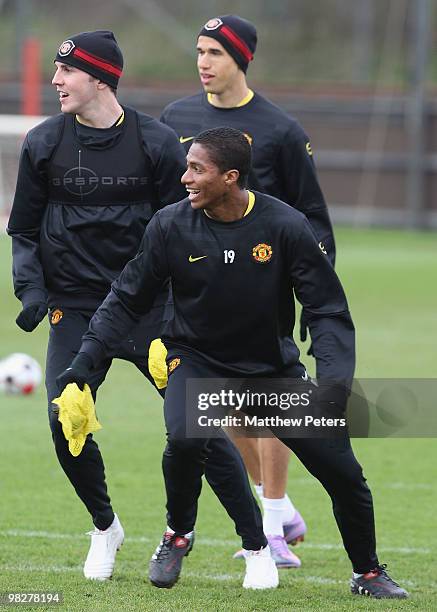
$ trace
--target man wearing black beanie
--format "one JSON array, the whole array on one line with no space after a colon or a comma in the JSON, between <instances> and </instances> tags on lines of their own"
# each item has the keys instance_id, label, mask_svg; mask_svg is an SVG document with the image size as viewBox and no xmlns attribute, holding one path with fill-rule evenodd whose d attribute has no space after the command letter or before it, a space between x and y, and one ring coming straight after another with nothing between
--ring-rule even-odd
<instances>
[{"instance_id":1,"label":"man wearing black beanie","mask_svg":"<svg viewBox=\"0 0 437 612\"><path fill-rule=\"evenodd\" d=\"M198 36L212 38L220 42L242 71L246 74L249 63L253 58L257 43L257 33L255 27L248 21L235 15L226 15L208 21L203 27Z\"/></svg>"},{"instance_id":2,"label":"man wearing black beanie","mask_svg":"<svg viewBox=\"0 0 437 612\"><path fill-rule=\"evenodd\" d=\"M91 545L84 567L85 578L106 581L113 573L116 553L124 540L124 531L108 497L103 460L97 445L90 434L77 457L71 454L58 417L58 406L51 401L61 393L56 380L77 353L90 319L104 299L124 266L138 252L146 226L158 209L182 199L186 193L179 180L186 168L185 153L173 130L152 118L119 103L115 94L123 67L123 56L112 31L100 30L73 35L61 44L55 58L56 70L52 82L58 93L62 112L38 125L27 134L22 150L16 192L8 227L13 243L13 271L15 294L23 305L16 324L27 333L33 331L49 311L50 333L47 355L46 380L51 431L59 462L91 516L95 528L91 533ZM205 476L233 520L247 550L267 549L262 562L272 565L273 582L266 586L265 566L256 588L269 588L277 585L277 573L263 532L261 514L253 497L241 457L225 436L212 441L209 447L210 455L205 467ZM155 385L149 369L149 344L160 336L163 323L171 317L171 306L168 302L168 287L163 287L150 313L140 319L134 330L109 357L91 369L90 387L94 398L115 357L130 361ZM197 508L196 504L185 509L187 532L172 534L167 544L181 552L181 542L191 549ZM80 371L91 365L79 354ZM246 574L246 582L251 585L254 578Z\"/></svg>"},{"instance_id":3,"label":"man wearing black beanie","mask_svg":"<svg viewBox=\"0 0 437 612\"><path fill-rule=\"evenodd\" d=\"M55 62L60 62L77 68L89 74L110 86L115 91L118 86L118 81L122 74L123 66L123 57L114 35L111 31L99 30L97 31L85 32L77 34L62 43L56 55Z\"/></svg>"},{"instance_id":4,"label":"man wearing black beanie","mask_svg":"<svg viewBox=\"0 0 437 612\"><path fill-rule=\"evenodd\" d=\"M209 20L200 30L197 41L198 60L197 65L204 93L176 101L165 108L160 120L174 129L187 149L196 134L205 129L221 126L234 127L244 132L252 146L253 167L249 180L250 187L281 199L303 212L310 222L322 247L333 265L335 260L335 246L331 223L324 197L318 182L309 139L299 123L265 98L251 90L247 85L246 74L249 64L253 59L257 43L257 33L254 24L236 15L224 15ZM290 453L289 449L274 437L263 439L236 437L234 441L239 448L263 505L264 513L264 527L278 567L299 567L301 563L298 557L286 545L303 540L306 529L305 523L286 493L287 472ZM301 340L306 340L306 319L303 313L301 323ZM235 558L243 557L241 550Z\"/></svg>"}]
</instances>

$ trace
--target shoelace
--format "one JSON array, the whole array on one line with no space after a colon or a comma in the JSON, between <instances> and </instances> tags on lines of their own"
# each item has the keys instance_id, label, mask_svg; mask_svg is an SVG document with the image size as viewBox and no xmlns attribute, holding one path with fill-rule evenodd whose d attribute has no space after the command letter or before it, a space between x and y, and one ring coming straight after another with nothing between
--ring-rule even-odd
<instances>
[{"instance_id":1,"label":"shoelace","mask_svg":"<svg viewBox=\"0 0 437 612\"><path fill-rule=\"evenodd\" d=\"M91 535L89 536L98 535L103 535L105 532L96 528L97 529L91 530L93 531L86 532L86 535Z\"/></svg>"},{"instance_id":2,"label":"shoelace","mask_svg":"<svg viewBox=\"0 0 437 612\"><path fill-rule=\"evenodd\" d=\"M176 534L172 534L169 538L164 536L155 554L157 561L161 561L165 559L168 555L171 549L173 541L177 538Z\"/></svg>"},{"instance_id":3,"label":"shoelace","mask_svg":"<svg viewBox=\"0 0 437 612\"><path fill-rule=\"evenodd\" d=\"M378 565L375 569L381 577L382 577L396 586L399 587L399 584L394 581L388 574L386 570L387 566L387 564L380 564L382 565Z\"/></svg>"}]
</instances>

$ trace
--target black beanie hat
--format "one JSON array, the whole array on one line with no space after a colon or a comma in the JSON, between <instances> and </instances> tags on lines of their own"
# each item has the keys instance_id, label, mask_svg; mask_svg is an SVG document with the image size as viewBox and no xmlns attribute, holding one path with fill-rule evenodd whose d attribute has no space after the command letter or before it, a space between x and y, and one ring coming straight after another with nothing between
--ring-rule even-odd
<instances>
[{"instance_id":1,"label":"black beanie hat","mask_svg":"<svg viewBox=\"0 0 437 612\"><path fill-rule=\"evenodd\" d=\"M248 63L253 59L253 55L255 51L257 42L257 33L253 24L246 20L236 15L223 15L209 20L203 27L198 36L205 36L210 37L220 42L245 74L248 67Z\"/></svg>"},{"instance_id":2,"label":"black beanie hat","mask_svg":"<svg viewBox=\"0 0 437 612\"><path fill-rule=\"evenodd\" d=\"M79 33L64 41L59 48L55 60L75 67L89 74L107 84L114 89L117 89L119 79L122 73L123 63L123 56L112 31L98 30L97 31L85 32Z\"/></svg>"}]
</instances>

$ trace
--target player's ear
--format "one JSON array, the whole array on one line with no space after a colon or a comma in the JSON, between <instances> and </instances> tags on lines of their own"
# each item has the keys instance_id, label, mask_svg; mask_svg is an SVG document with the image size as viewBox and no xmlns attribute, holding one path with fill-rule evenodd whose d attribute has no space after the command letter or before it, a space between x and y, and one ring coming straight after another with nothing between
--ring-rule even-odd
<instances>
[{"instance_id":1,"label":"player's ear","mask_svg":"<svg viewBox=\"0 0 437 612\"><path fill-rule=\"evenodd\" d=\"M100 80L97 80L97 89L103 90L104 89L109 88L109 85Z\"/></svg>"},{"instance_id":2,"label":"player's ear","mask_svg":"<svg viewBox=\"0 0 437 612\"><path fill-rule=\"evenodd\" d=\"M236 184L240 175L239 171L235 169L231 169L233 170L228 170L225 174L225 184L229 186Z\"/></svg>"}]
</instances>

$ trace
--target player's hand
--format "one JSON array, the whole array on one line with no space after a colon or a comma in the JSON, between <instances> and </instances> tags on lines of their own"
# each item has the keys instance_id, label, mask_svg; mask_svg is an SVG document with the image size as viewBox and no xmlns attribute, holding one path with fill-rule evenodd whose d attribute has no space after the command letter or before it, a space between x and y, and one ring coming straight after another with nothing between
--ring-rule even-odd
<instances>
[{"instance_id":1,"label":"player's hand","mask_svg":"<svg viewBox=\"0 0 437 612\"><path fill-rule=\"evenodd\" d=\"M91 357L85 353L79 353L73 360L69 367L65 370L56 378L56 381L60 395L69 383L76 383L79 388L83 391L84 384L88 382L93 365Z\"/></svg>"},{"instance_id":2,"label":"player's hand","mask_svg":"<svg viewBox=\"0 0 437 612\"><path fill-rule=\"evenodd\" d=\"M308 321L304 310L302 310L300 320L300 338L301 342L306 342L307 339ZM313 348L311 343L308 349L307 354L307 355L312 356L314 356Z\"/></svg>"},{"instance_id":3,"label":"player's hand","mask_svg":"<svg viewBox=\"0 0 437 612\"><path fill-rule=\"evenodd\" d=\"M16 324L24 331L28 332L32 332L44 318L46 316L48 309L46 302L36 302L30 304L24 308L19 314L16 319Z\"/></svg>"}]
</instances>

